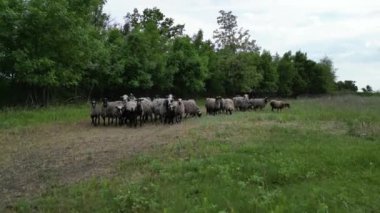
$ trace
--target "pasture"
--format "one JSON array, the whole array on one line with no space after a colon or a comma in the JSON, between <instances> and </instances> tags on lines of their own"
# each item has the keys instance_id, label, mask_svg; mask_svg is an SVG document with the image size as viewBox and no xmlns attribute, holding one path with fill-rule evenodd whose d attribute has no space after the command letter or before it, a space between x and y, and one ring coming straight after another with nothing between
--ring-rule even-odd
<instances>
[{"instance_id":1,"label":"pasture","mask_svg":"<svg viewBox=\"0 0 380 213\"><path fill-rule=\"evenodd\" d=\"M270 111L269 105L262 111L236 112L230 115L205 116L187 119L181 123L172 125L148 124L138 128L106 126L94 127L90 125L89 106L85 105L60 107L36 110L7 110L0 112L0 208L10 212L250 212L377 212L380 208L380 97L341 96L309 99L289 100L291 107L279 113Z\"/></svg>"}]
</instances>

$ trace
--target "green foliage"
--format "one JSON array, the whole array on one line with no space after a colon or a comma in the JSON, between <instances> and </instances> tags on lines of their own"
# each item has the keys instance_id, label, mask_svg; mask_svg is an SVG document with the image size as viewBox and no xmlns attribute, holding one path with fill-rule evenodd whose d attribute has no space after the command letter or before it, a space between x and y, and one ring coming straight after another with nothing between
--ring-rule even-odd
<instances>
[{"instance_id":1,"label":"green foliage","mask_svg":"<svg viewBox=\"0 0 380 213\"><path fill-rule=\"evenodd\" d=\"M230 51L229 53L221 53L222 57L220 61L219 68L223 74L225 79L224 84L227 94L235 94L241 92L249 92L252 88L256 88L261 80L262 76L257 70L257 63L259 60L259 55L256 53L251 53L239 52L241 53L231 55Z\"/></svg>"},{"instance_id":2,"label":"green foliage","mask_svg":"<svg viewBox=\"0 0 380 213\"><path fill-rule=\"evenodd\" d=\"M295 74L292 87L293 93L294 94L296 95L305 93L305 91L310 92L309 90L310 78L312 69L315 67L316 63L313 61L307 59L307 54L299 51L297 51L294 57L294 60Z\"/></svg>"},{"instance_id":3,"label":"green foliage","mask_svg":"<svg viewBox=\"0 0 380 213\"><path fill-rule=\"evenodd\" d=\"M271 95L294 96L305 94L324 94L333 92L336 88L340 89L343 85L336 85L332 60L325 58L318 63L307 58L306 54L299 51L293 56L291 52L285 53L282 57L272 56L269 51L259 52L259 48L249 32L238 27L237 18L232 12L221 11L217 21L219 28L213 32L215 41L204 40L202 30L192 37L183 34L184 25L176 24L172 18L166 16L158 8L144 9L141 13L136 9L126 15L125 23L111 26L108 22L108 15L103 12L104 0L79 1L65 0L50 1L44 0L6 0L1 2L0 25L0 75L2 87L19 88L20 92L17 99L12 100L17 103L26 103L32 105L47 105L50 100L61 99L74 96L86 99L108 96L112 98L129 91L147 94L151 93L162 94L175 91L177 96L224 95L233 95L254 90L260 95ZM3 103L12 101L3 99Z\"/></svg>"},{"instance_id":4,"label":"green foliage","mask_svg":"<svg viewBox=\"0 0 380 213\"><path fill-rule=\"evenodd\" d=\"M204 81L206 77L207 73L207 61L203 60L196 50L189 37L180 37L175 39L172 49L168 58L168 67L174 74L174 88L176 92L177 90L179 95L184 95L195 94L196 92L200 92L204 90Z\"/></svg>"},{"instance_id":5,"label":"green foliage","mask_svg":"<svg viewBox=\"0 0 380 213\"><path fill-rule=\"evenodd\" d=\"M355 81L347 80L343 81L345 82L341 81L338 81L336 84L337 89L340 91L345 91L356 92L358 91L358 87L355 85Z\"/></svg>"},{"instance_id":6,"label":"green foliage","mask_svg":"<svg viewBox=\"0 0 380 213\"><path fill-rule=\"evenodd\" d=\"M279 89L278 91L280 95L287 96L293 95L292 87L293 81L296 75L296 71L294 65L292 61L291 52L286 52L283 56L278 63L278 67L277 67L279 75Z\"/></svg>"},{"instance_id":7,"label":"green foliage","mask_svg":"<svg viewBox=\"0 0 380 213\"><path fill-rule=\"evenodd\" d=\"M368 85L364 88L362 88L362 91L365 93L372 93L373 91L372 87L369 85Z\"/></svg>"},{"instance_id":8,"label":"green foliage","mask_svg":"<svg viewBox=\"0 0 380 213\"><path fill-rule=\"evenodd\" d=\"M314 67L311 81L309 85L310 89L309 89L311 93L318 94L323 94L330 93L335 90L335 75L333 66L332 62L328 57L321 59L321 61L315 66Z\"/></svg>"},{"instance_id":9,"label":"green foliage","mask_svg":"<svg viewBox=\"0 0 380 213\"><path fill-rule=\"evenodd\" d=\"M273 58L270 53L269 51L264 50L260 56L260 60L258 66L258 72L262 74L263 78L259 86L256 90L259 90L261 93L274 94L278 91L278 84L279 78L278 73L276 69L276 65L273 60Z\"/></svg>"},{"instance_id":10,"label":"green foliage","mask_svg":"<svg viewBox=\"0 0 380 213\"><path fill-rule=\"evenodd\" d=\"M6 57L9 61L0 64L0 70L6 69L11 76L15 76L15 82L37 88L57 88L78 86L81 82L83 74L90 64L93 54L98 49L97 40L98 39L95 26L91 24L93 12L99 8L99 6L105 2L97 0L78 3L73 1L63 0L54 1L38 0L32 0L30 1L23 1L19 4L12 4L19 1L9 1L8 8L4 11L12 11L11 15L6 13L1 19L8 19L8 24L15 23L17 30L6 28L7 35L1 38L1 44L6 43L7 36L14 38L7 49ZM23 6L20 10L20 4Z\"/></svg>"}]
</instances>

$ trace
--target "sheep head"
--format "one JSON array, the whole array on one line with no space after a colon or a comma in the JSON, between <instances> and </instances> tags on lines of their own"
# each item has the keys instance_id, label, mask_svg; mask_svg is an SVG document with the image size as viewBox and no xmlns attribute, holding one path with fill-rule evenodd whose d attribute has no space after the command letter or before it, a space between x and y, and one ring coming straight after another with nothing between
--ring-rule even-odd
<instances>
[{"instance_id":1,"label":"sheep head","mask_svg":"<svg viewBox=\"0 0 380 213\"><path fill-rule=\"evenodd\" d=\"M92 108L95 108L96 106L96 101L94 100L92 100L91 103Z\"/></svg>"},{"instance_id":2,"label":"sheep head","mask_svg":"<svg viewBox=\"0 0 380 213\"><path fill-rule=\"evenodd\" d=\"M107 107L108 105L108 99L107 98L103 98L102 103L103 101L103 107Z\"/></svg>"}]
</instances>

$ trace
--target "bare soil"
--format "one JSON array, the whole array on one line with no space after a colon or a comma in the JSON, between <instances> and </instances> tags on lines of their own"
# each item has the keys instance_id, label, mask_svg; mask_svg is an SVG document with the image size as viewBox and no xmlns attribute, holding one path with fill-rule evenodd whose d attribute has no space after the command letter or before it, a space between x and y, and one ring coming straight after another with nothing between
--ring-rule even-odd
<instances>
[{"instance_id":1,"label":"bare soil","mask_svg":"<svg viewBox=\"0 0 380 213\"><path fill-rule=\"evenodd\" d=\"M13 130L4 130L0 131L0 174L0 207L8 204L21 197L25 198L35 196L43 192L50 187L74 183L83 180L96 177L112 177L115 173L115 166L120 160L129 158L171 142L179 136L184 134L194 126L194 122L188 121L173 125L151 124L146 124L142 127L133 128L127 127L104 126L92 127L87 120L74 124L57 124Z\"/></svg>"}]
</instances>

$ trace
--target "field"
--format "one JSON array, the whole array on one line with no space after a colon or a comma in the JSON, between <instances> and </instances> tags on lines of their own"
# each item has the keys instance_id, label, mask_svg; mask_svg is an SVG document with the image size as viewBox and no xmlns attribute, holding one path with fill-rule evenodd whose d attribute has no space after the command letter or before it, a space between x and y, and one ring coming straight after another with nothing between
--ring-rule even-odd
<instances>
[{"instance_id":1,"label":"field","mask_svg":"<svg viewBox=\"0 0 380 213\"><path fill-rule=\"evenodd\" d=\"M380 97L341 96L309 99L290 100L291 108L279 113L270 111L269 106L262 111L237 112L232 115L205 116L189 119L177 125L163 125L147 124L141 128L113 127L91 127L89 116L89 106L82 105L33 110L11 109L0 112L0 208L10 212L267 212L380 212Z\"/></svg>"}]
</instances>

